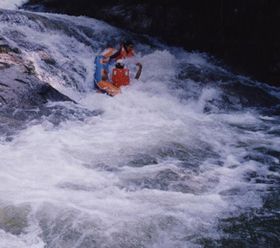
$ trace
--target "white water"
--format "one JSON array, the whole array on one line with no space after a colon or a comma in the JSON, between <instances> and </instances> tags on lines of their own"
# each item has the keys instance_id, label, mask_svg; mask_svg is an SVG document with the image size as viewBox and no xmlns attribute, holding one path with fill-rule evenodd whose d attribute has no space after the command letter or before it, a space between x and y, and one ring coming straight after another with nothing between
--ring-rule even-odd
<instances>
[{"instance_id":1,"label":"white water","mask_svg":"<svg viewBox=\"0 0 280 248\"><path fill-rule=\"evenodd\" d=\"M255 172L264 176L268 174L268 170L256 161L244 159L250 153L248 146L259 145L279 149L280 140L263 132L242 131L234 125L258 126L263 124L262 117L255 113L241 110L235 113L204 113L203 109L210 100L220 98L221 92L215 87L196 85L191 80L184 82L190 85L189 90L198 96L182 99L182 90L174 90L170 85L175 83L179 65L187 62L202 68L214 67L202 55L183 52L179 54L166 50L149 50L145 48L138 58L144 66L143 73L140 81L135 81L119 95L113 98L90 91L93 71L92 61L99 50L93 50L75 39L57 31L41 32L33 28L1 22L1 33L8 36L9 31L13 29L26 34L25 39L45 46L47 51L57 62L59 66L51 69L41 61L39 51L25 51L26 58L34 62L40 77L69 95L79 102L79 107L91 110L102 110L101 115L86 117L85 121L69 120L55 126L47 119L22 131L10 142L2 141L0 145L0 208L15 206L20 209L27 209L27 224L20 235L11 234L7 231L0 231L0 247L46 247L97 247L200 247L197 243L197 239L204 237L218 238L221 234L217 227L220 219L238 215L250 208L262 207L262 199L259 192L267 186L243 179L247 173ZM78 18L75 23L81 23L85 26L93 26L103 32L117 35L118 30L86 18ZM85 90L84 94L68 87L63 75L69 75L80 83L79 87ZM52 21L61 18L66 21L70 18L47 15ZM149 162L131 162L139 160L139 156ZM84 71L84 77L80 77L78 71ZM64 104L66 108L72 108L70 104ZM78 70L71 71L71 65ZM159 185L166 180L166 185ZM103 43L97 43L96 48Z\"/></svg>"},{"instance_id":2,"label":"white water","mask_svg":"<svg viewBox=\"0 0 280 248\"><path fill-rule=\"evenodd\" d=\"M7 9L16 9L26 2L28 1L26 0L0 0L0 8Z\"/></svg>"}]
</instances>

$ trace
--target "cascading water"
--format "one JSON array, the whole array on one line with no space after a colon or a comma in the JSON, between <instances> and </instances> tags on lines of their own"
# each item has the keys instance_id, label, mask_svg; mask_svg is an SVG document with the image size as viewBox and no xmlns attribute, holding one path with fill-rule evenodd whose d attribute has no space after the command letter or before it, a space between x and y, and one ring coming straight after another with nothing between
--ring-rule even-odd
<instances>
[{"instance_id":1,"label":"cascading water","mask_svg":"<svg viewBox=\"0 0 280 248\"><path fill-rule=\"evenodd\" d=\"M24 56L34 64L38 77L74 99L79 104L67 103L48 103L46 109L62 108L65 112L44 115L8 139L2 136L0 146L0 247L30 248L49 247L96 247L100 248L151 247L253 247L256 243L263 246L268 242L275 248L279 241L279 194L279 163L280 147L279 90L231 73L219 66L204 54L186 52L180 49L168 47L151 41L140 42L141 38L123 32L104 23L88 18L23 12L1 11L0 16L0 34L21 50ZM93 60L96 55L110 43L116 44L126 35L137 41L138 59L145 67L140 81L133 80L131 86L123 89L121 94L113 98L92 91Z\"/></svg>"},{"instance_id":2,"label":"cascading water","mask_svg":"<svg viewBox=\"0 0 280 248\"><path fill-rule=\"evenodd\" d=\"M27 0L1 0L0 3L0 8L7 9L16 9L23 4L27 2Z\"/></svg>"}]
</instances>

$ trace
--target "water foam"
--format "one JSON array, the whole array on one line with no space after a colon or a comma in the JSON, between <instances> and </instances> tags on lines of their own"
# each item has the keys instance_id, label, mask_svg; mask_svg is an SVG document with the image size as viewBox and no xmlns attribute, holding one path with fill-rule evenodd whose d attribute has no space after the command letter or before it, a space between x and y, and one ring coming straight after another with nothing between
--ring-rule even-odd
<instances>
[{"instance_id":1,"label":"water foam","mask_svg":"<svg viewBox=\"0 0 280 248\"><path fill-rule=\"evenodd\" d=\"M270 118L262 118L258 113L249 109L232 112L219 111L219 106L206 113L205 109L208 103L216 99L221 99L221 89L210 85L204 86L202 82L190 82L187 78L180 84L186 84L187 88L175 89L179 80L180 64L187 63L200 68L211 66L204 56L184 52L179 54L167 48L163 50L152 50L147 54L136 58L144 65L141 80L132 80L131 86L122 89L122 93L114 98L89 91L92 69L84 70L83 80L68 67L64 72L74 77L81 83L84 93L77 92L74 87L70 88L60 75L55 75L47 65L42 64L37 53L25 52L35 63L39 76L73 96L81 109L100 110L100 115L86 117L84 121L70 120L54 125L46 119L41 123L32 124L26 129L22 131L10 142L2 141L0 145L0 189L1 206L29 206L28 223L20 236L1 231L0 235L6 243L18 247L44 247L44 243L51 247L200 247L199 240L205 238L219 238L222 234L218 227L219 219L240 215L252 208L260 208L263 203L261 192L268 186L264 183L259 185L250 175L263 178L271 173L263 163L252 158L258 147L277 148L280 143L279 139L267 133L265 128ZM45 34L26 27L23 28L32 37L40 38L51 36L42 43L61 66L68 52L74 67L92 68L92 59L97 51L66 35L57 32ZM191 91L196 97L184 99L181 93L187 89Z\"/></svg>"},{"instance_id":2,"label":"water foam","mask_svg":"<svg viewBox=\"0 0 280 248\"><path fill-rule=\"evenodd\" d=\"M26 2L28 1L26 0L1 0L0 3L0 8L7 9L16 9Z\"/></svg>"}]
</instances>

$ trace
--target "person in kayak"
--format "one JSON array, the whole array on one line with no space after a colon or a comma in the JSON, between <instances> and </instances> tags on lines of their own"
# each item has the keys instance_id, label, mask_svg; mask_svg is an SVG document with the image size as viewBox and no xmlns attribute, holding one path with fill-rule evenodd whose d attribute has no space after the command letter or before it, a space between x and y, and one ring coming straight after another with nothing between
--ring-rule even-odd
<instances>
[{"instance_id":1,"label":"person in kayak","mask_svg":"<svg viewBox=\"0 0 280 248\"><path fill-rule=\"evenodd\" d=\"M126 66L125 65L122 59L118 59L116 62L115 67L112 72L112 81L113 85L119 88L119 87L129 85L130 81L129 69L124 67ZM139 80L142 70L142 65L141 63L137 63L136 65L137 67L137 71L135 77L135 79Z\"/></svg>"},{"instance_id":2,"label":"person in kayak","mask_svg":"<svg viewBox=\"0 0 280 248\"><path fill-rule=\"evenodd\" d=\"M95 62L95 66L94 83L95 89L97 84L97 83L102 80L102 76L107 74L108 76L110 69L110 68L117 60L122 59L130 58L134 56L135 54L133 41L124 41L118 50L114 48L108 48L104 50L102 54L96 57ZM141 63L137 63L137 65L142 67Z\"/></svg>"},{"instance_id":3,"label":"person in kayak","mask_svg":"<svg viewBox=\"0 0 280 248\"><path fill-rule=\"evenodd\" d=\"M108 48L100 55L104 56L104 60L109 63L117 61L119 59L131 58L132 57L135 55L134 46L134 45L132 41L124 41L118 50L114 48Z\"/></svg>"},{"instance_id":4,"label":"person in kayak","mask_svg":"<svg viewBox=\"0 0 280 248\"><path fill-rule=\"evenodd\" d=\"M116 62L115 67L112 72L112 79L110 83L109 79L108 74L103 74L102 76L102 80L97 83L97 86L100 93L104 93L111 96L115 96L121 92L120 87L129 85L130 81L130 76L129 69L125 67L124 61L120 59ZM136 64L137 68L137 71L135 77L135 79L139 80L142 70L142 65L139 63Z\"/></svg>"}]
</instances>

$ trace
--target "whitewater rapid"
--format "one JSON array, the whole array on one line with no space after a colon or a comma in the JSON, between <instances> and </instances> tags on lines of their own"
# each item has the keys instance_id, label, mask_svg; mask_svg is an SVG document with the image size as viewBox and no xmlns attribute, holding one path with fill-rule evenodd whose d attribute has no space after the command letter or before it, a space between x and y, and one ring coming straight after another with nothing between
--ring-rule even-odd
<instances>
[{"instance_id":1,"label":"whitewater rapid","mask_svg":"<svg viewBox=\"0 0 280 248\"><path fill-rule=\"evenodd\" d=\"M27 0L0 0L0 8L5 9L12 9L14 10L18 8L23 4L27 2Z\"/></svg>"},{"instance_id":2,"label":"whitewater rapid","mask_svg":"<svg viewBox=\"0 0 280 248\"><path fill-rule=\"evenodd\" d=\"M255 108L243 107L238 95L225 93L218 80L209 84L203 81L197 82L183 74L185 66L194 68L202 73L212 71L232 76L229 72L215 64L204 54L186 52L179 49L156 45L138 44L138 55L136 59L143 64L143 72L140 81L132 80L131 86L122 89L122 94L112 98L92 91L93 59L105 46L104 40L93 39L91 44L84 43L90 39L81 32L81 39L67 34L64 29L50 30L40 22L34 23L23 15L18 14L23 22L15 25L12 21L1 23L1 33L23 48L26 57L35 63L37 75L79 103L49 103L48 106L59 106L71 110L64 121L53 123L49 115L31 123L27 128L15 134L11 140L1 139L0 148L0 247L30 248L53 247L152 247L156 248L185 247L203 247L203 240L221 238L225 234L219 227L219 220L236 217L253 209L260 209L264 203L263 196L268 186L265 180L268 176L279 176L278 171L270 171L269 164L280 165L277 156L266 155L266 161L254 159L259 153L258 147L280 152L280 138L271 131L276 130L279 119L276 115L263 115ZM55 15L44 15L50 21L59 21L69 25L90 28L95 35L109 38L122 36L121 31L96 20ZM40 50L48 53L55 59L57 66L46 65L41 61ZM14 39L11 30L26 34L21 41ZM40 49L31 49L24 41L37 43ZM265 93L273 90L275 96L279 94L276 89L264 89ZM261 184L256 181L260 178L264 179ZM131 65L131 72L135 73L135 68ZM85 115L85 110L94 113Z\"/></svg>"}]
</instances>

